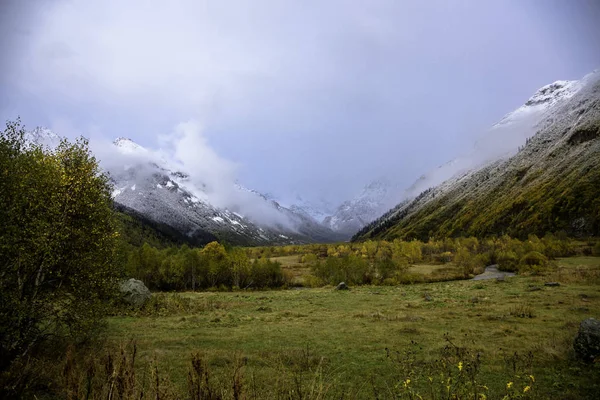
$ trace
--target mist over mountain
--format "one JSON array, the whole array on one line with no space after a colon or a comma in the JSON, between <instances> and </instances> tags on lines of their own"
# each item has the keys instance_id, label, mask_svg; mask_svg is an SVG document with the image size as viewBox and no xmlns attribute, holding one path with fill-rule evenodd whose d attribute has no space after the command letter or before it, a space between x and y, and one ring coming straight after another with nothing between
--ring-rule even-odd
<instances>
[{"instance_id":1,"label":"mist over mountain","mask_svg":"<svg viewBox=\"0 0 600 400\"><path fill-rule=\"evenodd\" d=\"M306 199L298 192L291 201L279 201L272 194L266 195L246 187L238 181L239 165L220 156L209 144L199 123L192 121L179 125L171 132L160 137L161 147L155 150L144 147L127 138L119 138L111 142L103 137L92 139L91 147L114 186L113 199L126 210L132 210L150 220L171 227L181 234L199 241L213 237L240 244L275 244L346 240L360 231L362 235L374 226L384 225L416 200L423 201L422 193L433 189L434 194L484 167L512 158L541 128L552 124L561 110L574 96L597 80L598 73L593 73L577 81L558 81L544 86L534 93L522 106L507 114L497 123L478 137L470 151L424 174L410 186L404 186L390 174L381 176L366 184L360 193L338 205L333 204L324 199L317 201ZM28 133L30 140L50 148L57 147L61 137L47 128L36 128Z\"/></svg>"},{"instance_id":2,"label":"mist over mountain","mask_svg":"<svg viewBox=\"0 0 600 400\"><path fill-rule=\"evenodd\" d=\"M112 196L120 211L168 228L169 232L177 232L177 239L187 237L191 243L200 244L217 239L234 244L248 245L323 242L342 240L342 236L319 223L308 213L298 207L286 208L264 195L241 185L236 181L234 164L218 157L210 148L205 145L196 125L191 123L180 127L174 133L163 138L168 145L166 149L150 150L127 138L117 138L112 142L92 141L90 145L113 186ZM46 128L37 128L27 133L27 139L52 150L60 143L60 136Z\"/></svg>"},{"instance_id":3,"label":"mist over mountain","mask_svg":"<svg viewBox=\"0 0 600 400\"><path fill-rule=\"evenodd\" d=\"M600 70L596 70L577 82L559 81L543 87L520 108L509 114L492 128L492 132L521 131L524 136L534 132L516 154L501 146L497 160L488 159L474 168L462 169L438 185L432 185L411 201L404 201L358 232L353 239L378 238L420 238L458 236L481 236L507 233L521 238L531 233L541 235L560 231L573 236L598 235L600 231L600 205L597 201L600 191ZM419 184L423 187L428 183L425 176ZM446 164L449 171L456 167L452 164Z\"/></svg>"},{"instance_id":4,"label":"mist over mountain","mask_svg":"<svg viewBox=\"0 0 600 400\"><path fill-rule=\"evenodd\" d=\"M489 129L479 135L470 150L422 175L410 187L403 186L394 176L378 178L367 184L357 196L343 203L325 222L330 228L348 235L352 235L399 203L406 204L427 189L433 188L454 177L462 175L496 161L513 156L538 129L541 121L548 119L548 115L571 98L593 78L594 73L580 80L572 81L558 81L544 86L537 90L522 106L507 114Z\"/></svg>"}]
</instances>

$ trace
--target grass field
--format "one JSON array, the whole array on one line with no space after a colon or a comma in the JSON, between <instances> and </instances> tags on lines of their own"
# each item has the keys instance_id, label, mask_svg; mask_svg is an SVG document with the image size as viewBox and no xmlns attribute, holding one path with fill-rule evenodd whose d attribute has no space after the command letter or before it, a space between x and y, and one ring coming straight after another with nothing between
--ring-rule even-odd
<instances>
[{"instance_id":1,"label":"grass field","mask_svg":"<svg viewBox=\"0 0 600 400\"><path fill-rule=\"evenodd\" d=\"M487 398L501 398L507 393L506 384L531 375L535 377L533 388L526 393L541 398L589 398L600 390L600 365L584 366L573 360L572 342L581 320L590 317L600 317L600 258L579 257L558 260L559 267L546 276L514 277L504 281L455 281L386 287L366 286L353 288L349 291L335 291L331 288L251 292L155 294L153 311L146 314L112 317L109 321L109 341L117 343L135 338L143 363L155 359L172 381L175 390L184 390L192 352L199 351L208 364L214 379L227 390L238 358L244 361L243 373L247 396L253 398L281 398L282 388L297 387L296 393L304 391L302 398L341 398L391 398L400 393L408 393L402 383L412 375L411 387L425 391L427 386L426 362L438 359L449 342L444 338L447 333L453 345L470 349L470 353L460 353L466 364L479 352L482 366L477 381L488 387ZM564 281L560 287L545 287L544 282L550 279ZM286 268L293 268L293 260L290 256Z\"/></svg>"}]
</instances>

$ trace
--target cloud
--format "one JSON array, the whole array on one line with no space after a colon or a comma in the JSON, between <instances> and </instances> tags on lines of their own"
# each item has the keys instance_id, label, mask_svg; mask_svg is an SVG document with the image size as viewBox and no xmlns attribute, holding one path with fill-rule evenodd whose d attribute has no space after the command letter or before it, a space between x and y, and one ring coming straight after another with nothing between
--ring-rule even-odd
<instances>
[{"instance_id":1,"label":"cloud","mask_svg":"<svg viewBox=\"0 0 600 400\"><path fill-rule=\"evenodd\" d=\"M194 184L210 195L220 195L232 190L236 179L236 164L219 156L209 145L207 139L203 136L200 124L194 120L178 124L171 133L160 138L163 148L182 169L191 174Z\"/></svg>"},{"instance_id":2,"label":"cloud","mask_svg":"<svg viewBox=\"0 0 600 400\"><path fill-rule=\"evenodd\" d=\"M190 119L190 121L178 124L171 133L160 136L161 150L154 154L161 154L161 158L178 170L188 173L192 187L201 198L206 196L211 204L237 212L255 222L259 224L270 226L279 225L289 228L293 227L292 221L269 201L256 192L249 190L238 184L237 172L239 165L220 156L210 145L207 138L203 135L203 131L199 122Z\"/></svg>"}]
</instances>

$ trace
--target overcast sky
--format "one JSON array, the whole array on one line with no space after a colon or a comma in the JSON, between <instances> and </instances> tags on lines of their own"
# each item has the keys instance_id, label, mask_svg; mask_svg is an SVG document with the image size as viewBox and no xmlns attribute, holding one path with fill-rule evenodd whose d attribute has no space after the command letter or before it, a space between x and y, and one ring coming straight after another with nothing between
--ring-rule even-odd
<instances>
[{"instance_id":1,"label":"overcast sky","mask_svg":"<svg viewBox=\"0 0 600 400\"><path fill-rule=\"evenodd\" d=\"M524 103L539 87L560 79L578 79L600 66L600 2L595 0L401 1L316 1L76 0L0 0L0 115L4 121L20 115L27 127L46 126L63 135L111 138L126 136L148 148L161 148L184 127L193 127L194 143L208 148L197 153L212 155L207 159L231 169L243 185L284 198L296 193L315 200L321 197L336 202L349 198L370 180L384 174L407 187L420 175L471 148L476 137L510 111Z\"/></svg>"}]
</instances>

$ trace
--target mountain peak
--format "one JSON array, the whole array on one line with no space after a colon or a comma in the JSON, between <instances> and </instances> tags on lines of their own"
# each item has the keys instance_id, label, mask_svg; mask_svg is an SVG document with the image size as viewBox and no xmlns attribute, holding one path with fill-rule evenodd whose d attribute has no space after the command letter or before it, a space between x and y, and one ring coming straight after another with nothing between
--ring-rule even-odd
<instances>
[{"instance_id":1,"label":"mountain peak","mask_svg":"<svg viewBox=\"0 0 600 400\"><path fill-rule=\"evenodd\" d=\"M537 91L525 104L527 106L538 105L540 104L553 103L563 98L569 97L576 92L578 81L572 81L560 80L544 86Z\"/></svg>"},{"instance_id":2,"label":"mountain peak","mask_svg":"<svg viewBox=\"0 0 600 400\"><path fill-rule=\"evenodd\" d=\"M130 153L142 151L146 150L141 146L136 143L132 140L128 138L123 137L119 137L113 141L113 144L117 147L123 152L126 153Z\"/></svg>"},{"instance_id":3,"label":"mountain peak","mask_svg":"<svg viewBox=\"0 0 600 400\"><path fill-rule=\"evenodd\" d=\"M30 142L49 147L50 148L54 148L58 146L61 138L51 130L45 127L37 127L32 130L27 132L25 136L25 139Z\"/></svg>"},{"instance_id":4,"label":"mountain peak","mask_svg":"<svg viewBox=\"0 0 600 400\"><path fill-rule=\"evenodd\" d=\"M539 89L520 107L504 116L493 128L497 128L503 126L513 124L518 121L524 120L533 116L540 118L544 112L552 107L556 104L570 98L578 92L585 84L586 77L581 80L560 80L544 86Z\"/></svg>"}]
</instances>

